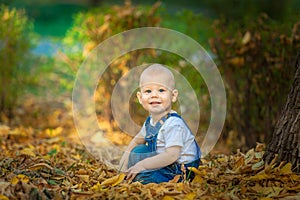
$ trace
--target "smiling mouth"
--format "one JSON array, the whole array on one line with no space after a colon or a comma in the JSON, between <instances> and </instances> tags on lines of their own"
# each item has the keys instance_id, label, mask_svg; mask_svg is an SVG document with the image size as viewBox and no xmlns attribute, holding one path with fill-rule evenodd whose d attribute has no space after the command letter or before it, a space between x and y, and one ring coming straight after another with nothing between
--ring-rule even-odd
<instances>
[{"instance_id":1,"label":"smiling mouth","mask_svg":"<svg viewBox=\"0 0 300 200\"><path fill-rule=\"evenodd\" d=\"M151 105L155 105L162 104L160 102L150 102Z\"/></svg>"}]
</instances>

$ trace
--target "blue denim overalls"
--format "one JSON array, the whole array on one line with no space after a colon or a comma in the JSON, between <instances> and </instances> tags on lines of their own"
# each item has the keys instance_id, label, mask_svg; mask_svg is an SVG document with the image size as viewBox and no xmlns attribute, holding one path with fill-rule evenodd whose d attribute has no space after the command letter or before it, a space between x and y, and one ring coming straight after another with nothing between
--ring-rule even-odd
<instances>
[{"instance_id":1,"label":"blue denim overalls","mask_svg":"<svg viewBox=\"0 0 300 200\"><path fill-rule=\"evenodd\" d=\"M184 121L177 113L169 113L154 125L153 127L150 123L150 116L146 119L145 126L146 130L146 134L145 138L146 144L139 145L134 148L131 152L129 158L128 164L128 168L134 165L138 162L146 158L151 157L157 155L156 151L157 147L157 136L160 129L163 124L168 118L172 116L180 118ZM179 181L183 181L183 173L181 169L181 164L176 162L168 166L158 169L151 170L147 170L143 171L136 175L133 181L137 181L143 183L141 184L156 183L167 182L173 179L177 175L182 175ZM196 145L197 151L196 158L200 158L192 162L185 164L184 165L186 172L186 179L192 180L194 177L194 173L188 170L187 167L198 167L200 163L200 159L201 153L200 149L196 141L194 141Z\"/></svg>"}]
</instances>

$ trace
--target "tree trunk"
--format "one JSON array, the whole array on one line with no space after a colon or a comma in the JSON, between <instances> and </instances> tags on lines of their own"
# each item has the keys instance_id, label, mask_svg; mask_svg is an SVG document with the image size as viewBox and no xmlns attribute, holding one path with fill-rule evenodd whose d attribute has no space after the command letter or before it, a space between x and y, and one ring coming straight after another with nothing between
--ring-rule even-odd
<instances>
[{"instance_id":1,"label":"tree trunk","mask_svg":"<svg viewBox=\"0 0 300 200\"><path fill-rule=\"evenodd\" d=\"M281 116L277 122L273 135L270 142L267 147L264 156L264 160L269 163L274 158L276 154L278 155L277 159L277 163L284 161L292 163L293 171L300 173L300 168L299 164L300 160L300 51L296 60L295 66L296 70L295 77L290 91L288 96L287 101L281 114Z\"/></svg>"}]
</instances>

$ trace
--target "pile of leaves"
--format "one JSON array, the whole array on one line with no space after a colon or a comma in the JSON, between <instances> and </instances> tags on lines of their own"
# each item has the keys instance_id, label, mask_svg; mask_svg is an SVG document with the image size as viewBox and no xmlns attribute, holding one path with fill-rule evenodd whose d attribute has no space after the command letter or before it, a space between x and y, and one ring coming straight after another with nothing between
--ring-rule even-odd
<instances>
[{"instance_id":1,"label":"pile of leaves","mask_svg":"<svg viewBox=\"0 0 300 200\"><path fill-rule=\"evenodd\" d=\"M0 199L122 199L231 199L266 199L287 198L294 199L300 196L300 175L292 172L290 163L282 163L276 166L275 162L268 164L263 163L264 144L258 144L255 149L251 149L246 153L238 152L232 155L217 154L208 156L202 160L204 164L197 168L190 168L195 172L196 176L192 182L179 182L175 179L167 183L143 185L137 182L130 183L124 179L124 175L98 161L88 153L80 141L72 124L72 117L69 106L64 105L40 108L33 104L28 104L26 108L19 110L16 118L18 123L11 125L4 123L0 124L0 142L1 146L0 159ZM43 109L47 109L47 114L42 115ZM51 127L46 127L46 124L51 124ZM36 111L41 112L37 116ZM31 120L33 126L29 126Z\"/></svg>"}]
</instances>

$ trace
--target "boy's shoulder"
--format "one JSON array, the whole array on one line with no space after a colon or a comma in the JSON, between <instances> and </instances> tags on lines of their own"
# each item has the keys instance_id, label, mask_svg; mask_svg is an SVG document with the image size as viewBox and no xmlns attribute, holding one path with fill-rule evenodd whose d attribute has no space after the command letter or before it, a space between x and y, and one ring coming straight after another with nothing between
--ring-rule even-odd
<instances>
[{"instance_id":1,"label":"boy's shoulder","mask_svg":"<svg viewBox=\"0 0 300 200\"><path fill-rule=\"evenodd\" d=\"M166 120L164 125L167 126L177 125L182 126L186 126L182 118L175 116L171 116Z\"/></svg>"}]
</instances>

